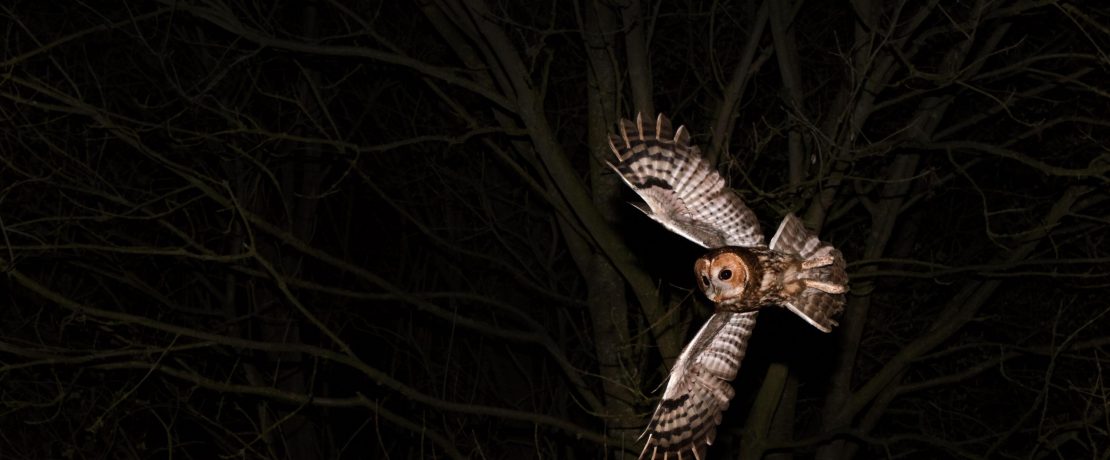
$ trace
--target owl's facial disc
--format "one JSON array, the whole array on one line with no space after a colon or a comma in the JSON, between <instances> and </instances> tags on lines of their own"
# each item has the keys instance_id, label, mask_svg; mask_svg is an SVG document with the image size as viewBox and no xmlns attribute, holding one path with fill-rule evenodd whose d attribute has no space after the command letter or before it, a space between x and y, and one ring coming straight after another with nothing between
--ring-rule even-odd
<instances>
[{"instance_id":1,"label":"owl's facial disc","mask_svg":"<svg viewBox=\"0 0 1110 460\"><path fill-rule=\"evenodd\" d=\"M743 259L738 255L732 252L721 252L715 254L711 254L701 258L695 263L695 270L699 286L708 299L716 303L726 303L742 298L748 277L748 269Z\"/></svg>"}]
</instances>

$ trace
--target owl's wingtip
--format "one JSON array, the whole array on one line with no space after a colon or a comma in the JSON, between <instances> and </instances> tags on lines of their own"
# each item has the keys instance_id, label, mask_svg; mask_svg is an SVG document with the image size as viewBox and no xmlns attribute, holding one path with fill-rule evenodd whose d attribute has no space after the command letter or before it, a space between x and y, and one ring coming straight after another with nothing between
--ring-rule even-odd
<instances>
[{"instance_id":1,"label":"owl's wingtip","mask_svg":"<svg viewBox=\"0 0 1110 460\"><path fill-rule=\"evenodd\" d=\"M649 436L640 455L639 454L638 460L643 460L649 448L653 447L651 434ZM646 429L645 431L638 439L643 438L643 435L648 433ZM655 458L654 449L653 454L651 458ZM656 448L657 450L657 446L653 446Z\"/></svg>"},{"instance_id":2,"label":"owl's wingtip","mask_svg":"<svg viewBox=\"0 0 1110 460\"><path fill-rule=\"evenodd\" d=\"M608 144L611 151L617 159L619 161L624 160L621 158L620 151L614 142L614 136L610 135L608 138Z\"/></svg>"}]
</instances>

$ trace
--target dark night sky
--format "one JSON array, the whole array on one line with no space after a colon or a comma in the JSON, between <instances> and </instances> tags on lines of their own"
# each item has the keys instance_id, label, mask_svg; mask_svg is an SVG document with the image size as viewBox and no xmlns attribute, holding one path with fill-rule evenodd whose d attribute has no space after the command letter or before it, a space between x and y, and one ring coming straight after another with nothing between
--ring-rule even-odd
<instances>
[{"instance_id":1,"label":"dark night sky","mask_svg":"<svg viewBox=\"0 0 1110 460\"><path fill-rule=\"evenodd\" d=\"M1108 458L1110 415L1104 369L1110 368L1110 186L1109 7L1098 1L779 2L501 1L492 0L227 2L15 2L0 7L4 35L0 63L0 264L5 274L0 343L0 459L633 458L667 372L685 342L712 312L690 272L702 249L663 229L627 204L638 200L608 168L607 135L621 118L662 112L681 125L771 233L785 214L794 213L845 254L852 287L839 329L823 335L780 308L763 312L708 457L716 459Z\"/></svg>"}]
</instances>

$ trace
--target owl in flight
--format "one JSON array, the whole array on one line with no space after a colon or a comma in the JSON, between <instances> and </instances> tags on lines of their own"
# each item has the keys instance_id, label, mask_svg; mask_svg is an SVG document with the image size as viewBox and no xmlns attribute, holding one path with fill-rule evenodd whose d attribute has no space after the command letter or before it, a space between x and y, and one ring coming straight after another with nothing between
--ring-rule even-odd
<instances>
[{"instance_id":1,"label":"owl in flight","mask_svg":"<svg viewBox=\"0 0 1110 460\"><path fill-rule=\"evenodd\" d=\"M715 312L681 353L670 372L665 391L644 433L647 437L641 460L650 450L652 459L684 458L687 451L700 460L714 438L723 413L734 394L731 383L738 371L760 308L767 306L784 306L818 329L828 333L837 324L834 319L843 309L847 287L845 263L839 250L817 239L794 215L788 213L767 246L756 217L701 154L698 147L690 145L689 134L682 125L675 132L667 118L660 114L652 125L641 118L620 121L619 135L610 135L610 146L619 162L611 167L646 203L636 207L668 229L711 250L695 262L695 276L704 295L716 305Z\"/></svg>"}]
</instances>

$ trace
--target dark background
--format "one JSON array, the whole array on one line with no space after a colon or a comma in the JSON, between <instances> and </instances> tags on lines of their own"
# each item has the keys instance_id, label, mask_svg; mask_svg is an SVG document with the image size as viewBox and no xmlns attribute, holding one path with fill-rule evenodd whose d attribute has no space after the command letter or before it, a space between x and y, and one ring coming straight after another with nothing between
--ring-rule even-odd
<instances>
[{"instance_id":1,"label":"dark background","mask_svg":"<svg viewBox=\"0 0 1110 460\"><path fill-rule=\"evenodd\" d=\"M779 309L764 312L710 457L757 459L941 458L1104 459L1110 454L1107 373L1109 365L1110 180L1110 8L1102 1L507 1L492 0L231 2L209 1L85 2L35 0L0 5L0 223L3 306L0 311L0 459L248 458L630 458L668 368L711 307L696 292L690 270L700 249L637 213L627 202L636 199L604 165L612 159L604 138L620 117L663 112L688 130L760 218L768 236L787 212L795 212L845 253L853 284L840 328L826 336Z\"/></svg>"}]
</instances>

